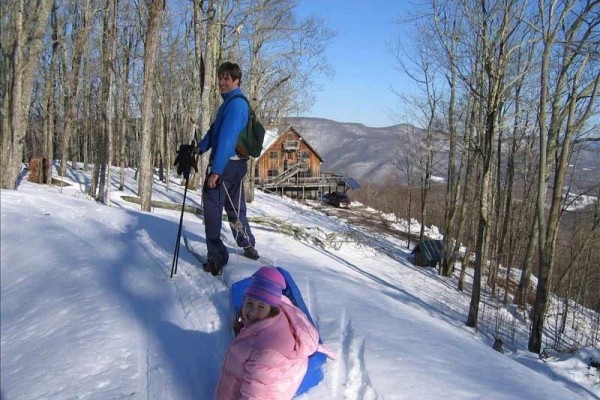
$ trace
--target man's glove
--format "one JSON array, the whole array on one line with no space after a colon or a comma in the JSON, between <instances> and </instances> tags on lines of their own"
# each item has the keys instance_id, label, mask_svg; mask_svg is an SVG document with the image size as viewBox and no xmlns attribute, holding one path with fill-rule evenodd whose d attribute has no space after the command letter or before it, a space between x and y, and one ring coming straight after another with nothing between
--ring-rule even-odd
<instances>
[{"instance_id":1,"label":"man's glove","mask_svg":"<svg viewBox=\"0 0 600 400\"><path fill-rule=\"evenodd\" d=\"M195 153L197 153L196 147L192 144L188 145L182 144L177 152L177 156L174 162L174 165L177 165L177 174L179 175L183 174L183 175L186 180L190 178L189 177L192 166L197 173L198 170L196 162Z\"/></svg>"}]
</instances>

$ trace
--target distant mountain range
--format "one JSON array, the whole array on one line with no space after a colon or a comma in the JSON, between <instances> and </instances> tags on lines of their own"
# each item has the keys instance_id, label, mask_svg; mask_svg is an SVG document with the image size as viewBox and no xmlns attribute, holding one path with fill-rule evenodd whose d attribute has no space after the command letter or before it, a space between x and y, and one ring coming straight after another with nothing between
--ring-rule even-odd
<instances>
[{"instance_id":1,"label":"distant mountain range","mask_svg":"<svg viewBox=\"0 0 600 400\"><path fill-rule=\"evenodd\" d=\"M367 127L361 124L337 122L332 120L317 118L296 117L286 119L285 123L294 126L298 131L325 160L321 168L322 172L331 172L345 175L357 179L361 184L370 181L382 183L388 177L398 173L398 168L393 165L399 159L399 146L402 136L414 128L408 125L397 125L381 128L375 128Z\"/></svg>"},{"instance_id":2,"label":"distant mountain range","mask_svg":"<svg viewBox=\"0 0 600 400\"><path fill-rule=\"evenodd\" d=\"M320 118L294 117L285 119L284 124L292 125L325 160L321 168L322 172L332 172L355 178L363 187L367 182L376 183L389 183L391 179L401 184L405 181L400 167L407 157L407 148L409 152L413 146L407 143L407 137L423 136L424 130L405 124L394 125L389 127L375 128L356 123L346 123ZM585 150L579 152L574 163L577 167L572 191L581 193L600 183L600 153L598 143L594 143ZM433 176L446 177L448 153L447 144L442 142L446 139L442 136L438 140ZM416 138L414 144L420 140Z\"/></svg>"},{"instance_id":3,"label":"distant mountain range","mask_svg":"<svg viewBox=\"0 0 600 400\"><path fill-rule=\"evenodd\" d=\"M422 136L424 131L411 125L401 124L379 128L369 127L356 123L345 123L321 118L295 117L286 119L284 125L293 125L298 131L324 159L321 171L336 173L355 178L362 185L368 182L377 183L389 182L391 178L398 183L404 181L399 165L406 159L407 155L405 151L400 149L405 145L407 135L416 136ZM446 175L446 162L438 162L438 173L442 176ZM446 152L442 151L438 156L442 159L447 159Z\"/></svg>"}]
</instances>

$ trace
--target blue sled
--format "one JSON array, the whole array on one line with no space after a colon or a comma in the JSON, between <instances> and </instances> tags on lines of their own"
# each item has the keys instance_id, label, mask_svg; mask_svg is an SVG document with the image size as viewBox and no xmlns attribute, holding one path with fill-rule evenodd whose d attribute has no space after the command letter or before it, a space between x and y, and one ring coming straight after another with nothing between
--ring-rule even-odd
<instances>
[{"instance_id":1,"label":"blue sled","mask_svg":"<svg viewBox=\"0 0 600 400\"><path fill-rule=\"evenodd\" d=\"M295 396L305 393L311 388L317 385L324 377L322 369L322 365L326 362L327 356L323 353L318 351L309 357L307 371ZM293 304L303 311L311 322L316 326L303 299L300 291L290 274L281 267L277 267L285 279L287 286L283 294L290 299ZM250 282L250 277L234 283L231 287L231 300L236 316L240 312L244 301L244 293ZM318 343L322 343L320 338Z\"/></svg>"}]
</instances>

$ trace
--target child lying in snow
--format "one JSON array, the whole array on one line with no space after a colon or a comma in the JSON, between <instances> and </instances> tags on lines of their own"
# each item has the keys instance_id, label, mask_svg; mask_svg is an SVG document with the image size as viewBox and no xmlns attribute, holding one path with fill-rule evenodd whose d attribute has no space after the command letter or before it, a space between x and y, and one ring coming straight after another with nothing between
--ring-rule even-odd
<instances>
[{"instance_id":1,"label":"child lying in snow","mask_svg":"<svg viewBox=\"0 0 600 400\"><path fill-rule=\"evenodd\" d=\"M281 295L286 285L285 279L276 268L262 267L253 274L249 285L245 293L245 299L241 314L241 321L237 323L236 335L227 352L215 396L216 400L241 400L253 399L276 400L288 400L293 398L302 381L307 369L308 357L318 350L322 350L332 358L331 352L319 344L319 334L303 312L292 304L287 297Z\"/></svg>"}]
</instances>

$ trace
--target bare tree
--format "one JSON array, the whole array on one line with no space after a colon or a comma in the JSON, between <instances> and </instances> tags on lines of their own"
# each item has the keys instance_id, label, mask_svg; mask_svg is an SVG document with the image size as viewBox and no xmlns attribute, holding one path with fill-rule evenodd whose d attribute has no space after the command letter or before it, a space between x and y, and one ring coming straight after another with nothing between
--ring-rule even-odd
<instances>
[{"instance_id":1,"label":"bare tree","mask_svg":"<svg viewBox=\"0 0 600 400\"><path fill-rule=\"evenodd\" d=\"M516 232L521 232L523 223L527 214L527 206L523 200L519 207L514 200L516 190L515 185L515 181L517 178L517 169L518 155L524 142L526 145L525 135L529 131L530 119L530 112L521 113L521 103L522 99L520 93L523 88L522 84L517 84L515 90L515 100L514 121L512 132L511 144L508 157L507 166L507 175L504 193L504 207L502 211L499 206L498 213L503 212L502 220L503 220L499 237L500 242L497 251L498 265L506 264L506 273L504 298L503 303L508 304L508 297L510 282L511 270L516 259L517 249L517 242L520 235ZM532 188L532 184L524 181L526 188ZM528 199L530 196L523 196L523 199Z\"/></svg>"},{"instance_id":2,"label":"bare tree","mask_svg":"<svg viewBox=\"0 0 600 400\"><path fill-rule=\"evenodd\" d=\"M77 2L73 4L74 10L68 14L74 16L73 27L73 31L71 69L65 78L69 80L66 85L65 108L66 115L64 119L63 130L60 143L60 147L61 161L59 171L59 176L65 176L69 142L78 117L77 112L77 107L79 98L80 82L82 60L88 38L92 29L92 3L88 0L81 2ZM67 66L67 61L65 56L65 69Z\"/></svg>"},{"instance_id":3,"label":"bare tree","mask_svg":"<svg viewBox=\"0 0 600 400\"><path fill-rule=\"evenodd\" d=\"M101 160L103 160L99 199L105 203L110 204L110 197L112 173L111 167L113 159L113 101L114 91L113 87L114 75L114 63L117 35L117 25L118 5L116 0L106 0L103 16L102 60L102 88L101 92L103 129L103 133L105 140L105 153Z\"/></svg>"},{"instance_id":4,"label":"bare tree","mask_svg":"<svg viewBox=\"0 0 600 400\"><path fill-rule=\"evenodd\" d=\"M145 37L144 50L144 73L141 116L141 135L140 158L140 175L138 189L138 194L141 199L141 209L145 211L150 211L151 207L152 184L153 178L153 160L151 131L153 114L152 109L154 87L153 83L157 51L161 29L162 16L165 8L165 0L146 0L146 4L148 9L148 24Z\"/></svg>"},{"instance_id":5,"label":"bare tree","mask_svg":"<svg viewBox=\"0 0 600 400\"><path fill-rule=\"evenodd\" d=\"M59 43L58 10L55 4L52 8L50 20L51 30L50 38L51 42L51 53L49 63L47 67L47 73L45 77L46 83L45 89L46 97L46 104L44 120L44 128L43 153L48 161L47 181L44 183L51 183L52 161L54 157L54 137L56 133L55 115L57 104L56 98L57 94L56 86L58 81Z\"/></svg>"},{"instance_id":6,"label":"bare tree","mask_svg":"<svg viewBox=\"0 0 600 400\"><path fill-rule=\"evenodd\" d=\"M302 102L303 97L310 98L309 93L314 87L314 79L319 74L328 74L330 69L324 57L324 50L327 43L335 34L326 27L323 21L314 17L298 19L294 12L298 0L256 0L249 3L249 9L231 15L227 24L231 29L227 35L230 40L239 40L240 49L239 54L243 59L247 69L245 84L250 102L257 113L263 120L275 119L305 109L306 104Z\"/></svg>"},{"instance_id":7,"label":"bare tree","mask_svg":"<svg viewBox=\"0 0 600 400\"><path fill-rule=\"evenodd\" d=\"M521 267L521 275L515 297L514 301L520 308L525 308L527 296L529 291L534 259L537 247L538 235L536 203L534 200L525 202L523 213L531 216L530 223L527 234L525 235L527 243ZM535 197L532 193L536 190L533 186L537 184L535 180L537 172L537 160L534 160L534 149L536 137L532 135L528 140L527 149L523 158L524 169L523 176L523 184L522 199L531 199ZM533 211L528 209L533 207Z\"/></svg>"},{"instance_id":8,"label":"bare tree","mask_svg":"<svg viewBox=\"0 0 600 400\"><path fill-rule=\"evenodd\" d=\"M459 194L460 205L457 218L458 224L455 233L456 240L454 246L453 253L458 254L465 225L468 230L464 238L465 248L465 254L462 261L458 281L457 290L463 291L466 269L470 261L470 252L474 241L473 224L469 222L468 213L470 204L474 209L476 202L476 196L471 184L476 168L476 156L474 150L473 140L475 127L474 121L477 110L472 100L468 107L471 122L467 124L466 136L463 145L463 153L461 158L460 169L461 173L464 174L462 187Z\"/></svg>"},{"instance_id":9,"label":"bare tree","mask_svg":"<svg viewBox=\"0 0 600 400\"><path fill-rule=\"evenodd\" d=\"M125 182L125 169L127 161L127 145L129 142L130 127L129 129L130 101L130 73L132 66L132 59L138 39L134 28L129 25L130 7L130 3L125 1L125 7L123 13L123 17L125 22L120 33L122 39L119 44L121 57L115 60L116 67L120 72L116 77L117 87L117 97L120 102L120 115L119 119L120 123L119 138L119 153L120 177L119 190L123 190Z\"/></svg>"},{"instance_id":10,"label":"bare tree","mask_svg":"<svg viewBox=\"0 0 600 400\"><path fill-rule=\"evenodd\" d=\"M597 50L600 43L596 33L600 23L599 0L569 0L564 2L546 1L539 1L539 32L543 47L540 71L540 103L538 115L539 131L539 148L540 154L536 218L539 234L539 272L536 299L533 310L532 329L529 341L529 350L538 353L542 350L542 338L545 314L549 298L550 280L552 273L557 233L560 220L560 210L564 200L562 190L574 135L581 131L586 122L597 108L597 96L600 83L600 72L596 63L590 62L592 58L597 57ZM551 166L554 170L549 213L546 214L546 197Z\"/></svg>"},{"instance_id":11,"label":"bare tree","mask_svg":"<svg viewBox=\"0 0 600 400\"><path fill-rule=\"evenodd\" d=\"M277 120L281 116L305 108L300 99L313 88L314 76L318 73L327 73L329 67L323 56L323 50L328 40L333 37L333 32L326 28L322 20L312 17L300 20L295 15L293 11L297 4L296 0L255 0L250 3L246 11L231 14L227 21L224 32L227 42L240 47L237 52L247 66L244 81L249 101L259 117L265 121ZM252 160L249 164L249 172L246 176L244 184L246 201L253 201L254 176L254 164Z\"/></svg>"},{"instance_id":12,"label":"bare tree","mask_svg":"<svg viewBox=\"0 0 600 400\"><path fill-rule=\"evenodd\" d=\"M467 8L471 10L476 10L471 20L481 51L481 61L486 85L476 89L484 105L484 125L478 148L482 163L482 176L479 194L479 215L472 295L466 325L477 328L478 313L480 298L482 269L486 263L485 256L487 252L491 207L490 200L494 158L493 153L498 131L498 114L505 99L507 87L505 77L512 50L511 40L522 20L524 6L513 0L498 1L495 5L488 5L486 1L480 2L476 8Z\"/></svg>"},{"instance_id":13,"label":"bare tree","mask_svg":"<svg viewBox=\"0 0 600 400\"><path fill-rule=\"evenodd\" d=\"M416 37L412 41L414 48L410 50L406 48L399 43L396 47L395 57L400 70L410 78L419 88L423 94L422 96L411 95L413 96L400 95L406 104L410 104L415 110L415 116L418 121L422 121L425 132L421 147L422 151L419 158L420 185L421 195L420 213L421 227L419 234L420 240L424 240L424 231L427 219L428 203L428 196L431 185L434 163L434 156L438 151L439 145L436 145L435 134L437 130L437 115L441 99L442 87L438 81L440 77L438 67L431 56L427 43L432 42L432 33L425 24L419 27Z\"/></svg>"},{"instance_id":14,"label":"bare tree","mask_svg":"<svg viewBox=\"0 0 600 400\"><path fill-rule=\"evenodd\" d=\"M533 105L523 93L529 89L530 80L534 46L522 46L515 49L515 59L508 68L508 74L513 80L512 92L507 94L508 100L504 104L504 112L509 116L504 118L506 127L500 130L496 152L496 189L494 240L491 253L493 258L490 262L490 272L488 276L488 284L494 296L500 266L505 265L507 269L505 292L505 302L507 301L508 283L511 268L511 264L506 264L507 259L505 250L508 245L509 230L513 229L514 216L517 212L514 201L516 166L517 155L523 144L525 136L531 134L530 120L529 116L532 112ZM530 35L530 31L524 30L521 42L526 43ZM509 128L509 118L512 114L512 127Z\"/></svg>"},{"instance_id":15,"label":"bare tree","mask_svg":"<svg viewBox=\"0 0 600 400\"><path fill-rule=\"evenodd\" d=\"M222 1L214 0L209 0L206 15L206 24L202 27L201 20L203 13L201 1L197 0L194 3L195 58L195 63L198 69L200 92L199 122L198 127L194 126L193 129L199 129L201 135L206 134L209 129L210 123L213 117L215 108L211 101L214 97L212 95L216 88L216 74L218 58L220 51L221 42L219 39L220 35L222 10L223 6ZM208 161L208 154L204 154L200 158L198 173L193 175L191 187L196 189L200 181L203 179ZM191 132L193 137L199 138L195 130ZM203 38L205 38L204 53L202 51Z\"/></svg>"},{"instance_id":16,"label":"bare tree","mask_svg":"<svg viewBox=\"0 0 600 400\"><path fill-rule=\"evenodd\" d=\"M411 237L414 233L411 230L411 221L413 214L413 204L415 188L420 184L421 179L420 164L420 159L423 153L422 143L419 136L415 132L416 128L412 127L402 131L400 140L398 142L398 157L394 162L395 167L397 168L400 180L406 188L408 192L408 201L403 202L406 207L406 217L408 221L408 232L407 247L410 248L411 244Z\"/></svg>"},{"instance_id":17,"label":"bare tree","mask_svg":"<svg viewBox=\"0 0 600 400\"><path fill-rule=\"evenodd\" d=\"M447 109L447 116L448 120L447 129L449 141L447 181L445 204L444 233L444 253L440 267L440 271L443 276L450 276L453 270L457 254L455 245L458 238L455 222L459 205L458 201L459 197L460 175L457 171L457 143L458 139L457 122L459 117L456 105L458 89L458 73L456 64L458 41L461 33L460 26L456 20L456 16L449 16L453 19L448 21L444 15L437 1L433 1L434 22L433 26L436 37L440 44L440 63L446 67L445 77L450 90Z\"/></svg>"},{"instance_id":18,"label":"bare tree","mask_svg":"<svg viewBox=\"0 0 600 400\"><path fill-rule=\"evenodd\" d=\"M2 26L7 28L2 30L1 38L2 54L2 107L7 111L2 113L0 127L2 135L0 152L1 156L0 169L2 171L1 188L8 189L15 189L17 185L17 180L23 156L23 145L28 126L28 118L35 71L38 65L53 0L42 0L34 2L22 0L2 2Z\"/></svg>"}]
</instances>

